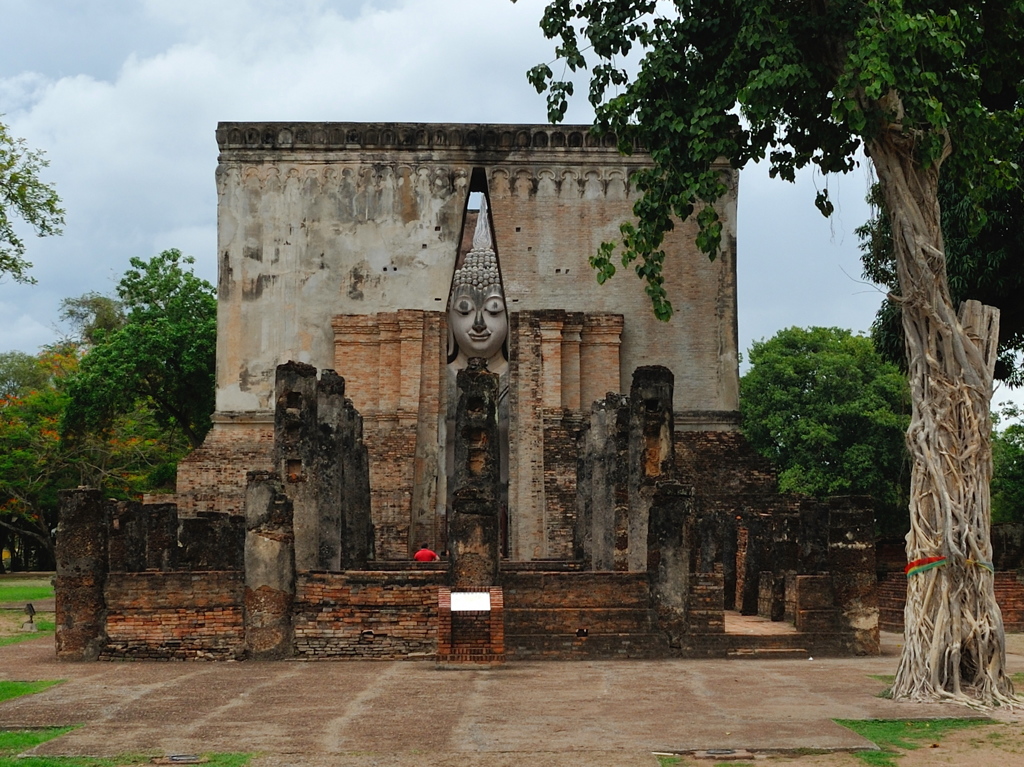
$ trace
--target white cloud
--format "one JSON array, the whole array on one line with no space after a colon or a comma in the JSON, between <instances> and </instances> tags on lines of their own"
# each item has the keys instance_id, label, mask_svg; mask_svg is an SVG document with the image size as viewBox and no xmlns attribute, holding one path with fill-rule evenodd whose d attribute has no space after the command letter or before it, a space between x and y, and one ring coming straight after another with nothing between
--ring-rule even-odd
<instances>
[{"instance_id":1,"label":"white cloud","mask_svg":"<svg viewBox=\"0 0 1024 767\"><path fill-rule=\"evenodd\" d=\"M96 0L84 5L73 0L15 0L5 16L14 43L0 51L0 109L16 134L47 153L51 163L46 178L55 182L68 212L64 237L30 241L28 256L40 285L31 288L0 282L0 300L6 303L0 349L35 350L55 320L60 299L92 291L109 292L133 255L147 257L171 246L196 256L201 276L215 282L215 128L218 121L302 120L484 122L544 122L545 102L526 81L525 70L552 57L553 45L537 28L546 0L352 0L347 2L320 0ZM842 273L859 276L853 229L863 221L863 182L842 185L841 219L834 234L813 207L813 190L806 180L794 187L761 179L757 172L744 172L740 188L740 349L783 326L817 324L867 328L879 299ZM581 89L567 116L569 122L587 122L592 114Z\"/></svg>"}]
</instances>

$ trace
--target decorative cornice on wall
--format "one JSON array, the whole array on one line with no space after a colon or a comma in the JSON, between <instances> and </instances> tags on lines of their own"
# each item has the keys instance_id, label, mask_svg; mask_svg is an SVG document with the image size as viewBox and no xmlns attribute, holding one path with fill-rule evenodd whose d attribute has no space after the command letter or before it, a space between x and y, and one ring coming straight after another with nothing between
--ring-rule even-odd
<instances>
[{"instance_id":1,"label":"decorative cornice on wall","mask_svg":"<svg viewBox=\"0 0 1024 767\"><path fill-rule=\"evenodd\" d=\"M563 152L603 150L617 152L617 142L614 134L610 133L600 137L590 132L590 125L525 125L503 124L284 122L253 123L249 122L220 122L216 134L220 150L313 150L328 151L396 149L413 151L468 150L491 152L554 150Z\"/></svg>"}]
</instances>

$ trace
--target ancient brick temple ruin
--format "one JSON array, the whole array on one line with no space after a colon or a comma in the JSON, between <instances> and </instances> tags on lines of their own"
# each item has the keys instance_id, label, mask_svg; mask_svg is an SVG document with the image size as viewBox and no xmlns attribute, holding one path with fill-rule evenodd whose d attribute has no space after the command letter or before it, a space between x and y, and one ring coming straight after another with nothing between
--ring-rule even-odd
<instances>
[{"instance_id":1,"label":"ancient brick temple ruin","mask_svg":"<svg viewBox=\"0 0 1024 767\"><path fill-rule=\"evenodd\" d=\"M695 249L689 222L666 237L666 283L677 312L668 324L655 320L640 282L628 274L596 287L588 262L602 241L615 240L637 197L632 175L650 161L640 148L628 157L581 126L222 123L218 128L219 257L217 411L207 441L181 464L173 503L112 503L87 488L65 494L58 536L58 656L66 658L430 658L442 665L524 658L707 656L755 651L770 640L726 633L726 610L794 624L790 644L818 654L878 652L872 513L865 499L814 500L778 493L773 469L751 451L739 432L735 270L736 173L723 165L723 253L712 263ZM422 544L444 555L440 562L412 561Z\"/></svg>"}]
</instances>

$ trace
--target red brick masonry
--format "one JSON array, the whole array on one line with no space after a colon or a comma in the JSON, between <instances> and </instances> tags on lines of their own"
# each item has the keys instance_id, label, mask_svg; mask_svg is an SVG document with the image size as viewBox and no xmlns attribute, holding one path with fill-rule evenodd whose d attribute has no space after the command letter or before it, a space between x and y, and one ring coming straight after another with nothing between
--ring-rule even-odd
<instances>
[{"instance_id":1,"label":"red brick masonry","mask_svg":"<svg viewBox=\"0 0 1024 767\"><path fill-rule=\"evenodd\" d=\"M107 609L106 620L107 641L100 657L106 659L225 659L241 657L245 648L242 610L243 576L238 571L110 573L104 591Z\"/></svg>"},{"instance_id":2,"label":"red brick masonry","mask_svg":"<svg viewBox=\"0 0 1024 767\"><path fill-rule=\"evenodd\" d=\"M1002 612L1004 627L1007 632L1024 632L1024 577L1016 571L1002 571L995 574L995 596ZM879 614L879 626L882 631L902 632L904 627L903 619L906 596L906 576L901 572L890 572L878 584Z\"/></svg>"}]
</instances>

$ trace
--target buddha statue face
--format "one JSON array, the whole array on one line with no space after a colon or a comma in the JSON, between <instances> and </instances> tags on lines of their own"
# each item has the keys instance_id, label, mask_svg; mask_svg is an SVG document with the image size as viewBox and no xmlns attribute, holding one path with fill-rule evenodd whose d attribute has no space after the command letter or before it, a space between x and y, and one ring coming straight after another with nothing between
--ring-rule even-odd
<instances>
[{"instance_id":1,"label":"buddha statue face","mask_svg":"<svg viewBox=\"0 0 1024 767\"><path fill-rule=\"evenodd\" d=\"M482 357L490 362L501 356L508 329L508 322L505 304L500 285L496 284L482 288L464 284L456 286L453 292L448 315L449 325L460 358Z\"/></svg>"},{"instance_id":2,"label":"buddha statue face","mask_svg":"<svg viewBox=\"0 0 1024 767\"><path fill-rule=\"evenodd\" d=\"M459 268L455 272L448 307L448 318L450 337L449 361L454 369L463 369L471 358L478 357L487 359L489 371L502 374L507 366L503 350L508 331L508 320L497 260L490 228L486 199L482 199L472 249L466 254Z\"/></svg>"}]
</instances>

